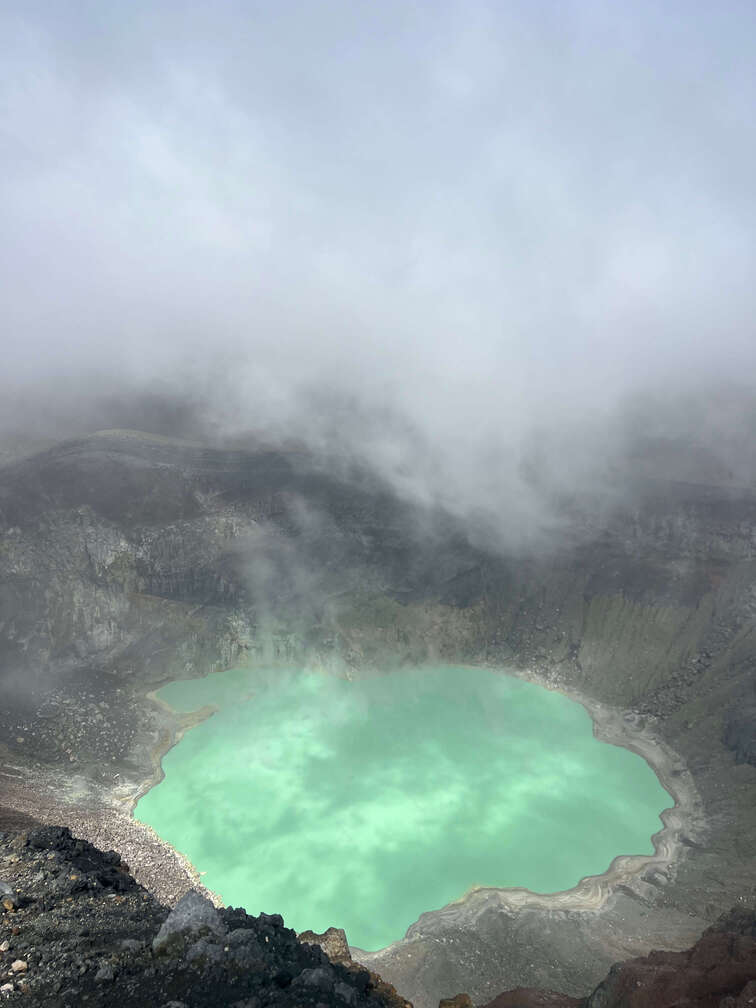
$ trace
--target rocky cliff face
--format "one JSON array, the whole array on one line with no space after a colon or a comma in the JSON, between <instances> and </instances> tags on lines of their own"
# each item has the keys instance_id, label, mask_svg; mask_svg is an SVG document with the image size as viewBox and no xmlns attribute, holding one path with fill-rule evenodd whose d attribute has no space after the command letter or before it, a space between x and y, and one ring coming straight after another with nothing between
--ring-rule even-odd
<instances>
[{"instance_id":1,"label":"rocky cliff face","mask_svg":"<svg viewBox=\"0 0 756 1008\"><path fill-rule=\"evenodd\" d=\"M622 711L679 756L672 769L700 798L697 818L676 832L681 855L665 868L622 879L597 906L511 904L481 897L421 918L401 944L365 959L422 1008L457 990L468 990L477 1004L517 985L553 988L583 997L616 961L659 947L685 948L716 916L751 892L756 820L753 710L756 657L756 496L753 489L650 482L619 495L611 507L576 512L545 550L504 554L475 546L447 516L403 503L363 472L325 470L297 452L222 452L129 432L105 432L5 465L0 472L0 732L0 772L15 813L44 804L48 818L59 819L61 803L73 817L96 805L122 815L182 725L145 698L148 690L172 678L197 675L244 660L291 663L308 659L344 669L438 659L509 667Z\"/></svg>"}]
</instances>

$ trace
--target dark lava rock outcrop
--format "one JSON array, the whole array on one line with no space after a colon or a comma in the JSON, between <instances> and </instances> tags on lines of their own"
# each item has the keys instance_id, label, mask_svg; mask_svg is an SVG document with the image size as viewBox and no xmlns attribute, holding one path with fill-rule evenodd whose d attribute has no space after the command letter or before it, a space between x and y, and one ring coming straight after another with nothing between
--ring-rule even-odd
<instances>
[{"instance_id":1,"label":"dark lava rock outcrop","mask_svg":"<svg viewBox=\"0 0 756 1008\"><path fill-rule=\"evenodd\" d=\"M67 828L47 826L16 834L0 834L0 998L12 1004L58 1008L83 1005L146 1008L258 1008L262 1006L334 1006L338 1008L407 1008L407 1003L377 977L358 965L333 963L319 946L302 943L277 914L250 917L241 909L217 909L199 893L187 893L172 911L137 884L117 854L101 851L85 841L73 838Z\"/></svg>"}]
</instances>

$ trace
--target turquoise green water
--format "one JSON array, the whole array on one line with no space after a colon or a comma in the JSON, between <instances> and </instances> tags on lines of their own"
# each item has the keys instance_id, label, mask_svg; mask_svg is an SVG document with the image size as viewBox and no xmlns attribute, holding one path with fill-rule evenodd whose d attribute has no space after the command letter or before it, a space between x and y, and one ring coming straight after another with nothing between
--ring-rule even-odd
<instances>
[{"instance_id":1,"label":"turquoise green water","mask_svg":"<svg viewBox=\"0 0 756 1008\"><path fill-rule=\"evenodd\" d=\"M659 812L673 803L645 761L627 750L595 741L589 716L579 704L538 686L483 669L433 667L351 682L319 674L236 670L168 685L158 695L177 710L190 711L212 702L221 710L192 730L164 758L165 779L139 802L136 815L192 860L207 885L231 905L243 905L249 913L279 912L295 930L345 927L350 944L374 950L400 938L421 912L445 906L473 886L523 886L542 894L572 888L583 876L603 872L616 855L652 853L651 836L661 827Z\"/></svg>"}]
</instances>

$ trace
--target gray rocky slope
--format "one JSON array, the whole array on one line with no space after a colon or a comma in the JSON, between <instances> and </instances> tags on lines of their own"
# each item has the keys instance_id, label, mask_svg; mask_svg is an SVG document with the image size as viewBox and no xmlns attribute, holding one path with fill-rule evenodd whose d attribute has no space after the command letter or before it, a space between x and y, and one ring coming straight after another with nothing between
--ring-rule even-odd
<instances>
[{"instance_id":1,"label":"gray rocky slope","mask_svg":"<svg viewBox=\"0 0 756 1008\"><path fill-rule=\"evenodd\" d=\"M130 432L106 432L63 444L0 468L0 730L0 770L6 813L72 823L89 836L125 852L138 877L169 902L192 884L190 870L172 890L155 838L133 837L127 813L140 788L156 775L161 754L186 726L145 696L168 679L202 674L244 660L287 664L308 659L355 671L432 659L508 667L620 712L669 751L668 775L690 798L685 816L673 824L674 855L668 862L615 880L593 903L564 899L541 905L483 895L421 918L402 943L364 959L421 1008L464 989L479 1003L520 984L585 995L614 962L659 947L684 948L721 913L751 896L754 888L756 755L754 749L756 637L756 491L747 487L646 481L609 508L580 513L545 549L505 554L474 547L448 517L400 502L374 479L344 466L336 475L296 451L227 452Z\"/></svg>"}]
</instances>

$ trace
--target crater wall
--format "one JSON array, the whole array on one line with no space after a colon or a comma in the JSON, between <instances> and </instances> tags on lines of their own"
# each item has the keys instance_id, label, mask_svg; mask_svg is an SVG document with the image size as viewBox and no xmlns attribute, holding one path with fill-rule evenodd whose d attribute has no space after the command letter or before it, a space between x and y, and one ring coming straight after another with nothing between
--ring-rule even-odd
<instances>
[{"instance_id":1,"label":"crater wall","mask_svg":"<svg viewBox=\"0 0 756 1008\"><path fill-rule=\"evenodd\" d=\"M441 660L507 667L623 713L672 752L671 772L688 782L700 799L697 815L678 833L683 855L664 870L624 879L595 908L510 906L491 900L423 916L402 943L370 958L371 965L421 1008L464 989L479 1003L518 984L585 994L614 961L661 947L685 947L721 913L753 893L756 762L753 734L756 705L756 493L750 488L650 481L620 489L600 508L566 501L564 521L545 547L504 554L487 548L447 515L400 501L369 475L346 465L326 467L296 451L226 452L131 432L102 432L5 465L0 472L0 765L8 809L49 819L62 808L98 841L107 808L114 833L180 726L146 697L158 684L244 661L321 663L343 670Z\"/></svg>"}]
</instances>

